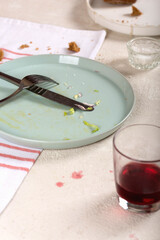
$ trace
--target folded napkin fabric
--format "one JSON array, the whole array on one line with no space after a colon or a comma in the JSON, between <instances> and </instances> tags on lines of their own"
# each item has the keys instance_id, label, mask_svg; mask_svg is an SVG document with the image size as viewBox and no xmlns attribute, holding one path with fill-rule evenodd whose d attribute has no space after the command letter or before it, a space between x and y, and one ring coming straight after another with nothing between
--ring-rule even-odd
<instances>
[{"instance_id":1,"label":"folded napkin fabric","mask_svg":"<svg viewBox=\"0 0 160 240\"><path fill-rule=\"evenodd\" d=\"M3 55L0 59L0 65L8 61L21 57L43 54L69 54L94 59L102 44L106 35L106 30L95 31L77 30L64 28L51 25L41 24L6 18L0 18L0 48ZM27 174L43 149L36 149L20 146L9 142L1 137L0 133L0 213L2 212L11 200ZM78 52L71 52L68 48L68 44L71 42L75 42L81 50Z\"/></svg>"},{"instance_id":2,"label":"folded napkin fabric","mask_svg":"<svg viewBox=\"0 0 160 240\"><path fill-rule=\"evenodd\" d=\"M71 54L75 55L89 58L94 59L100 48L104 40L106 33L104 30L96 31L77 30L48 25L40 24L18 20L12 19L0 18L0 47L4 52L4 57L2 62L20 57L29 55L46 54ZM74 41L79 47L81 51L74 53L68 50L68 44Z\"/></svg>"},{"instance_id":3,"label":"folded napkin fabric","mask_svg":"<svg viewBox=\"0 0 160 240\"><path fill-rule=\"evenodd\" d=\"M41 151L42 150L23 147L9 142L1 138L0 139L0 213L1 213L13 197L18 188L27 174L30 170L35 161L41 152Z\"/></svg>"}]
</instances>

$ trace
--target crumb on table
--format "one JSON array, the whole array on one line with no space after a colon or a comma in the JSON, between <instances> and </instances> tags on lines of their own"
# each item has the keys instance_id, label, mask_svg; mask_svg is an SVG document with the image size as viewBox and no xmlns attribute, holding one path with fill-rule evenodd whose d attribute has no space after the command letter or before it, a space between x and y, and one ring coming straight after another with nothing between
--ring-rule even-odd
<instances>
[{"instance_id":1,"label":"crumb on table","mask_svg":"<svg viewBox=\"0 0 160 240\"><path fill-rule=\"evenodd\" d=\"M68 50L74 51L75 52L79 52L80 50L80 49L75 42L71 42L70 41Z\"/></svg>"},{"instance_id":2,"label":"crumb on table","mask_svg":"<svg viewBox=\"0 0 160 240\"><path fill-rule=\"evenodd\" d=\"M4 53L2 49L0 49L0 60L1 62L4 56Z\"/></svg>"},{"instance_id":3,"label":"crumb on table","mask_svg":"<svg viewBox=\"0 0 160 240\"><path fill-rule=\"evenodd\" d=\"M28 48L30 46L27 44L23 44L18 48L21 49Z\"/></svg>"},{"instance_id":4,"label":"crumb on table","mask_svg":"<svg viewBox=\"0 0 160 240\"><path fill-rule=\"evenodd\" d=\"M138 16L142 15L142 12L134 6L132 4L132 11L131 16Z\"/></svg>"}]
</instances>

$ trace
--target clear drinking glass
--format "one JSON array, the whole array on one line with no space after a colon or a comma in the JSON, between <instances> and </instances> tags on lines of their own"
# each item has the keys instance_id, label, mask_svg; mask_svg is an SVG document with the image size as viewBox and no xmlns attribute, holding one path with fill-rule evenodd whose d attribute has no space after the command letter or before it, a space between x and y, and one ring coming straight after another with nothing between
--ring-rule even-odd
<instances>
[{"instance_id":1,"label":"clear drinking glass","mask_svg":"<svg viewBox=\"0 0 160 240\"><path fill-rule=\"evenodd\" d=\"M119 204L122 208L127 209L133 210L139 212L151 212L160 209L160 127L154 125L144 124L135 124L124 128L119 130L114 136L113 141L113 152L114 164L115 182L118 196Z\"/></svg>"},{"instance_id":2,"label":"clear drinking glass","mask_svg":"<svg viewBox=\"0 0 160 240\"><path fill-rule=\"evenodd\" d=\"M128 52L129 62L131 66L137 69L144 70L148 70L157 67L160 62L160 41L153 38L147 37L137 37L128 42L127 45Z\"/></svg>"}]
</instances>

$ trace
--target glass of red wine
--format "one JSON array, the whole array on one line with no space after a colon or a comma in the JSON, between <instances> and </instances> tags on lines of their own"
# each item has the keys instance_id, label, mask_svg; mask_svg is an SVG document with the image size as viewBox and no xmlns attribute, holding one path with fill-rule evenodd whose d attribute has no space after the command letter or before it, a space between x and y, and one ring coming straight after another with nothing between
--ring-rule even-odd
<instances>
[{"instance_id":1,"label":"glass of red wine","mask_svg":"<svg viewBox=\"0 0 160 240\"><path fill-rule=\"evenodd\" d=\"M122 208L138 212L152 212L160 209L160 127L154 125L146 124L136 124L125 127L121 129L114 135L113 142L113 148L114 168L115 180L116 188L118 196L119 204Z\"/></svg>"}]
</instances>

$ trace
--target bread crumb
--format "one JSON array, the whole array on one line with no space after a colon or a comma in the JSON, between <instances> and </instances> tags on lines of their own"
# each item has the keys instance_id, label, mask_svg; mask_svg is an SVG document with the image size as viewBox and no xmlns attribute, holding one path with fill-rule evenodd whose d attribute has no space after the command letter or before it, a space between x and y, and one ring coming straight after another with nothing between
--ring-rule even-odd
<instances>
[{"instance_id":1,"label":"bread crumb","mask_svg":"<svg viewBox=\"0 0 160 240\"><path fill-rule=\"evenodd\" d=\"M28 48L30 46L27 44L23 44L18 48L21 49Z\"/></svg>"},{"instance_id":2,"label":"bread crumb","mask_svg":"<svg viewBox=\"0 0 160 240\"><path fill-rule=\"evenodd\" d=\"M32 44L32 41L30 41L30 44Z\"/></svg>"},{"instance_id":3,"label":"bread crumb","mask_svg":"<svg viewBox=\"0 0 160 240\"><path fill-rule=\"evenodd\" d=\"M36 51L40 49L38 47L34 49L36 50Z\"/></svg>"},{"instance_id":4,"label":"bread crumb","mask_svg":"<svg viewBox=\"0 0 160 240\"><path fill-rule=\"evenodd\" d=\"M4 53L2 49L0 49L0 60L1 62L4 56Z\"/></svg>"},{"instance_id":5,"label":"bread crumb","mask_svg":"<svg viewBox=\"0 0 160 240\"><path fill-rule=\"evenodd\" d=\"M48 45L47 50L51 50L51 46L50 48Z\"/></svg>"},{"instance_id":6,"label":"bread crumb","mask_svg":"<svg viewBox=\"0 0 160 240\"><path fill-rule=\"evenodd\" d=\"M131 16L138 16L142 15L142 12L134 6L132 6L132 11Z\"/></svg>"},{"instance_id":7,"label":"bread crumb","mask_svg":"<svg viewBox=\"0 0 160 240\"><path fill-rule=\"evenodd\" d=\"M74 51L75 52L79 52L80 50L80 49L75 42L71 42L70 41L68 50Z\"/></svg>"}]
</instances>

